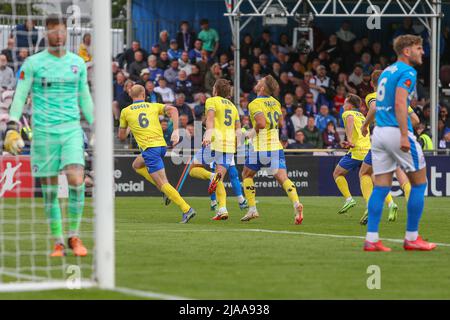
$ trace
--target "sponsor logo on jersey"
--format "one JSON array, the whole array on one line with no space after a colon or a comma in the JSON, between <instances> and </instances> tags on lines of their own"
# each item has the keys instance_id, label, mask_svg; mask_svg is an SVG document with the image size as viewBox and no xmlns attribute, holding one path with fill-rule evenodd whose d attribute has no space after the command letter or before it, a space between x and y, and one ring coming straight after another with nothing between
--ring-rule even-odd
<instances>
[{"instance_id":1,"label":"sponsor logo on jersey","mask_svg":"<svg viewBox=\"0 0 450 320\"><path fill-rule=\"evenodd\" d=\"M79 70L78 66L77 65L73 65L72 64L71 69L74 74L77 74Z\"/></svg>"},{"instance_id":2,"label":"sponsor logo on jersey","mask_svg":"<svg viewBox=\"0 0 450 320\"><path fill-rule=\"evenodd\" d=\"M407 79L404 83L405 86L409 88L411 87L412 81L409 79Z\"/></svg>"},{"instance_id":3,"label":"sponsor logo on jersey","mask_svg":"<svg viewBox=\"0 0 450 320\"><path fill-rule=\"evenodd\" d=\"M22 70L20 73L20 77L19 78L20 80L24 80L25 78L25 72Z\"/></svg>"}]
</instances>

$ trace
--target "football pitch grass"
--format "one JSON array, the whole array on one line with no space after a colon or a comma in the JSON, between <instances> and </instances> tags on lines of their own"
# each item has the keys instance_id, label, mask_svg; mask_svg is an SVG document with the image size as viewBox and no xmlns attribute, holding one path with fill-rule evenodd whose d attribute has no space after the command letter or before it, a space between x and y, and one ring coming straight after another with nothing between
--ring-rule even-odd
<instances>
[{"instance_id":1,"label":"football pitch grass","mask_svg":"<svg viewBox=\"0 0 450 320\"><path fill-rule=\"evenodd\" d=\"M187 225L178 224L181 216L176 205L164 206L161 198L116 198L116 273L117 287L129 288L143 292L156 293L194 299L450 299L450 198L427 198L421 226L421 233L425 239L442 244L434 252L405 252L400 241L404 235L406 220L406 210L404 197L394 199L399 204L399 219L395 222L388 222L385 209L380 227L380 237L390 239L383 243L394 250L389 253L378 252L372 253L362 251L365 228L358 223L365 207L363 198L357 198L357 205L346 215L337 215L344 199L336 197L300 197L305 207L303 224L299 226L293 224L294 214L290 203L286 197L258 197L260 218L244 224L239 220L244 213L239 210L235 198L229 197L228 202L230 217L228 221L212 221L208 198L186 198L196 210L198 215ZM129 299L144 298L118 292L88 289L35 292L0 293L0 299ZM368 266L379 266L381 274L381 289L367 289ZM85 229L93 229L85 225Z\"/></svg>"}]
</instances>

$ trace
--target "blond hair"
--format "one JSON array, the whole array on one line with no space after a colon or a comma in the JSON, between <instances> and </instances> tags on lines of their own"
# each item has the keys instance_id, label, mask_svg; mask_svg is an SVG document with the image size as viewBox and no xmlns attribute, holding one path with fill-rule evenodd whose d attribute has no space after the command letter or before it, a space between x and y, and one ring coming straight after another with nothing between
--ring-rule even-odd
<instances>
[{"instance_id":1,"label":"blond hair","mask_svg":"<svg viewBox=\"0 0 450 320\"><path fill-rule=\"evenodd\" d=\"M404 49L410 47L414 45L422 45L423 39L419 36L409 34L405 35L402 35L395 38L393 44L393 48L397 55L398 56L402 54Z\"/></svg>"},{"instance_id":2,"label":"blond hair","mask_svg":"<svg viewBox=\"0 0 450 320\"><path fill-rule=\"evenodd\" d=\"M130 91L130 96L132 99L136 99L140 97L144 94L145 96L145 89L142 85L138 85L138 84L132 87Z\"/></svg>"},{"instance_id":3,"label":"blond hair","mask_svg":"<svg viewBox=\"0 0 450 320\"><path fill-rule=\"evenodd\" d=\"M380 76L383 71L384 70L374 70L371 75L371 81L374 87L377 87L378 81L378 80Z\"/></svg>"},{"instance_id":4,"label":"blond hair","mask_svg":"<svg viewBox=\"0 0 450 320\"><path fill-rule=\"evenodd\" d=\"M270 96L277 95L278 95L279 91L279 85L277 81L272 75L269 75L264 78L265 79L264 84L265 82L265 90Z\"/></svg>"},{"instance_id":5,"label":"blond hair","mask_svg":"<svg viewBox=\"0 0 450 320\"><path fill-rule=\"evenodd\" d=\"M224 79L220 78L222 79L217 79L214 85L216 95L225 98L229 98L231 94L231 86L228 80Z\"/></svg>"},{"instance_id":6,"label":"blond hair","mask_svg":"<svg viewBox=\"0 0 450 320\"><path fill-rule=\"evenodd\" d=\"M354 94L350 94L352 93L348 94L346 98L349 104L351 104L353 107L358 108L361 106L362 101L360 97Z\"/></svg>"}]
</instances>

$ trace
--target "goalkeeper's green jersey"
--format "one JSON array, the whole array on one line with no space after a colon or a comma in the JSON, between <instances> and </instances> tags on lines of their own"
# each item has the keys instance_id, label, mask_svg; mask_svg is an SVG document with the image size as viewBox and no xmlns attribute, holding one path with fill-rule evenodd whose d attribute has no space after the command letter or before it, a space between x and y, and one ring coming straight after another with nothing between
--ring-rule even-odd
<instances>
[{"instance_id":1,"label":"goalkeeper's green jersey","mask_svg":"<svg viewBox=\"0 0 450 320\"><path fill-rule=\"evenodd\" d=\"M10 120L19 121L29 92L31 92L32 106L32 126L34 131L45 131L53 133L63 133L70 129L80 127L80 108L89 124L93 123L93 104L88 85L86 65L82 58L70 52L61 57L56 57L45 50L28 58L21 67L19 79L10 113Z\"/></svg>"}]
</instances>

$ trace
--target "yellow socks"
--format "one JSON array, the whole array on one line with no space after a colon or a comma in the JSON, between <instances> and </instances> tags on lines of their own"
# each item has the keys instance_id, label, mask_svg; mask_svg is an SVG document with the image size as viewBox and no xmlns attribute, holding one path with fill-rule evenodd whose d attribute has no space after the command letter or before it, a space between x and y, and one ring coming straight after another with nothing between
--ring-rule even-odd
<instances>
[{"instance_id":1,"label":"yellow socks","mask_svg":"<svg viewBox=\"0 0 450 320\"><path fill-rule=\"evenodd\" d=\"M389 192L385 199L385 205L388 206L393 202L393 199L391 193Z\"/></svg>"},{"instance_id":2,"label":"yellow socks","mask_svg":"<svg viewBox=\"0 0 450 320\"><path fill-rule=\"evenodd\" d=\"M203 180L210 180L211 178L211 172L202 167L195 167L191 169L189 174L190 174L191 177Z\"/></svg>"},{"instance_id":3,"label":"yellow socks","mask_svg":"<svg viewBox=\"0 0 450 320\"><path fill-rule=\"evenodd\" d=\"M244 189L244 193L246 198L248 202L249 207L254 207L256 206L256 202L255 197L256 199L256 193L253 179L251 178L245 178L243 181Z\"/></svg>"},{"instance_id":4,"label":"yellow socks","mask_svg":"<svg viewBox=\"0 0 450 320\"><path fill-rule=\"evenodd\" d=\"M283 184L282 186L291 201L294 205L299 202L299 199L296 188L293 182L289 179L287 179Z\"/></svg>"},{"instance_id":5,"label":"yellow socks","mask_svg":"<svg viewBox=\"0 0 450 320\"><path fill-rule=\"evenodd\" d=\"M343 176L338 176L335 180L337 186L343 196L347 199L352 197L350 192L346 178Z\"/></svg>"},{"instance_id":6,"label":"yellow socks","mask_svg":"<svg viewBox=\"0 0 450 320\"><path fill-rule=\"evenodd\" d=\"M407 182L401 186L401 187L404 192L404 194L407 202L408 200L409 202L409 198L411 190L411 186L410 182Z\"/></svg>"},{"instance_id":7,"label":"yellow socks","mask_svg":"<svg viewBox=\"0 0 450 320\"><path fill-rule=\"evenodd\" d=\"M217 186L216 190L216 194L219 208L226 208L226 191L224 185L222 181L220 181Z\"/></svg>"},{"instance_id":8,"label":"yellow socks","mask_svg":"<svg viewBox=\"0 0 450 320\"><path fill-rule=\"evenodd\" d=\"M156 183L151 176L148 171L146 167L142 167L144 168L137 169L135 170L138 174L142 176L151 183L156 186Z\"/></svg>"},{"instance_id":9,"label":"yellow socks","mask_svg":"<svg viewBox=\"0 0 450 320\"><path fill-rule=\"evenodd\" d=\"M167 183L163 185L162 184L161 190L167 197L177 205L179 206L183 213L185 213L189 211L190 207L180 195L176 189L168 183Z\"/></svg>"},{"instance_id":10,"label":"yellow socks","mask_svg":"<svg viewBox=\"0 0 450 320\"><path fill-rule=\"evenodd\" d=\"M367 175L364 175L360 177L360 185L362 194L364 199L365 199L366 203L368 203L370 197L373 189L373 184L371 176Z\"/></svg>"}]
</instances>

